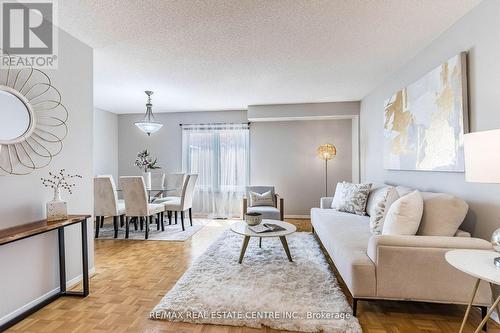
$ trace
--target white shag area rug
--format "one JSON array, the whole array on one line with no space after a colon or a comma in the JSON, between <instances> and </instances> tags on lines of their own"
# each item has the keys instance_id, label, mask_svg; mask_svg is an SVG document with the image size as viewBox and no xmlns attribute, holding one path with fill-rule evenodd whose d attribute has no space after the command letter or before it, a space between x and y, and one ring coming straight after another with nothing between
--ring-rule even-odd
<instances>
[{"instance_id":1,"label":"white shag area rug","mask_svg":"<svg viewBox=\"0 0 500 333\"><path fill-rule=\"evenodd\" d=\"M258 248L258 238L251 238L242 264L237 264L243 237L228 230L199 257L161 301L151 312L150 318L184 322L240 326L258 328L264 325L274 329L309 332L340 332L357 333L362 331L357 319L352 316L352 311L316 240L312 234L301 232L286 236L294 262L289 262L279 238L262 239L262 248Z\"/></svg>"},{"instance_id":2,"label":"white shag area rug","mask_svg":"<svg viewBox=\"0 0 500 333\"><path fill-rule=\"evenodd\" d=\"M183 231L179 219L178 224L169 225L167 221L164 222L165 231L157 230L156 223L151 224L149 234L148 240L160 241L185 241L192 237L197 232L210 222L210 219L197 218L193 218L193 226L191 226L188 219L185 220L185 231ZM145 231L139 228L136 232L133 222L130 226L128 239L125 238L125 227L119 228L118 234L118 238L114 239L114 230L113 223L107 220L100 229L98 239L131 240L145 240Z\"/></svg>"}]
</instances>

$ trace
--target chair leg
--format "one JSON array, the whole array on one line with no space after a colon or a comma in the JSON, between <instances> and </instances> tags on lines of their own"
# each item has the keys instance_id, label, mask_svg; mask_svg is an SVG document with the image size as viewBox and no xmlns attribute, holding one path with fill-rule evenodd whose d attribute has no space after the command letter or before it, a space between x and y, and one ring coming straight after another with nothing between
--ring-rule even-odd
<instances>
[{"instance_id":1,"label":"chair leg","mask_svg":"<svg viewBox=\"0 0 500 333\"><path fill-rule=\"evenodd\" d=\"M140 230L143 231L144 229L144 218L142 217L140 217Z\"/></svg>"},{"instance_id":2,"label":"chair leg","mask_svg":"<svg viewBox=\"0 0 500 333\"><path fill-rule=\"evenodd\" d=\"M164 212L161 212L161 217L160 221L161 225L161 231L165 231L164 224Z\"/></svg>"},{"instance_id":3,"label":"chair leg","mask_svg":"<svg viewBox=\"0 0 500 333\"><path fill-rule=\"evenodd\" d=\"M481 313L481 318L482 320L487 316L488 308L484 306L482 306L480 307ZM482 328L483 331L486 332L488 331L488 324L486 321Z\"/></svg>"},{"instance_id":4,"label":"chair leg","mask_svg":"<svg viewBox=\"0 0 500 333\"><path fill-rule=\"evenodd\" d=\"M182 229L183 231L185 230L184 223L184 211L182 211L180 212L181 218Z\"/></svg>"},{"instance_id":5,"label":"chair leg","mask_svg":"<svg viewBox=\"0 0 500 333\"><path fill-rule=\"evenodd\" d=\"M117 238L118 236L118 216L113 216L113 220L114 234L114 238Z\"/></svg>"},{"instance_id":6,"label":"chair leg","mask_svg":"<svg viewBox=\"0 0 500 333\"><path fill-rule=\"evenodd\" d=\"M190 225L193 226L192 213L192 208L189 208L188 214L189 212Z\"/></svg>"},{"instance_id":7,"label":"chair leg","mask_svg":"<svg viewBox=\"0 0 500 333\"><path fill-rule=\"evenodd\" d=\"M99 236L99 231L100 225L101 221L100 223L101 217L99 216L96 217L95 234L95 235L96 240Z\"/></svg>"},{"instance_id":8,"label":"chair leg","mask_svg":"<svg viewBox=\"0 0 500 333\"><path fill-rule=\"evenodd\" d=\"M104 218L106 217L102 216L101 215L101 220L100 227L102 228L104 224Z\"/></svg>"},{"instance_id":9,"label":"chair leg","mask_svg":"<svg viewBox=\"0 0 500 333\"><path fill-rule=\"evenodd\" d=\"M179 223L177 221L178 214L176 210L174 214L175 216L175 224Z\"/></svg>"},{"instance_id":10,"label":"chair leg","mask_svg":"<svg viewBox=\"0 0 500 333\"><path fill-rule=\"evenodd\" d=\"M145 239L148 239L149 237L149 225L150 219L152 222L152 217L145 217Z\"/></svg>"},{"instance_id":11,"label":"chair leg","mask_svg":"<svg viewBox=\"0 0 500 333\"><path fill-rule=\"evenodd\" d=\"M126 216L125 221L126 219L125 224L125 238L128 239L129 237L129 231L130 225L129 227L130 221L128 216Z\"/></svg>"},{"instance_id":12,"label":"chair leg","mask_svg":"<svg viewBox=\"0 0 500 333\"><path fill-rule=\"evenodd\" d=\"M120 215L120 226L121 228L124 227L124 215Z\"/></svg>"},{"instance_id":13,"label":"chair leg","mask_svg":"<svg viewBox=\"0 0 500 333\"><path fill-rule=\"evenodd\" d=\"M167 211L168 221L169 219L169 225L173 224L172 223L172 211Z\"/></svg>"},{"instance_id":14,"label":"chair leg","mask_svg":"<svg viewBox=\"0 0 500 333\"><path fill-rule=\"evenodd\" d=\"M134 222L135 231L138 231L138 217L135 217L133 218Z\"/></svg>"},{"instance_id":15,"label":"chair leg","mask_svg":"<svg viewBox=\"0 0 500 333\"><path fill-rule=\"evenodd\" d=\"M161 230L160 229L160 213L158 213L157 215L156 213L156 217L157 231Z\"/></svg>"}]
</instances>

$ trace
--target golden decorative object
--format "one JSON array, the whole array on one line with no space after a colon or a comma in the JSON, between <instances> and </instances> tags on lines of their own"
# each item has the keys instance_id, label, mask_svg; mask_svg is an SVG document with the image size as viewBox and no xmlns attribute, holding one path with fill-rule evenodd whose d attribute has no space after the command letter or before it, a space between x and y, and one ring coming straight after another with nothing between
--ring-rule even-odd
<instances>
[{"instance_id":1,"label":"golden decorative object","mask_svg":"<svg viewBox=\"0 0 500 333\"><path fill-rule=\"evenodd\" d=\"M318 147L316 151L319 158L325 161L325 196L328 196L328 161L332 159L336 156L336 151L337 153L336 147L332 144L323 144L319 146Z\"/></svg>"},{"instance_id":2,"label":"golden decorative object","mask_svg":"<svg viewBox=\"0 0 500 333\"><path fill-rule=\"evenodd\" d=\"M317 154L320 159L326 160L330 160L334 158L336 154L336 148L334 145L330 144L322 144L324 145L320 145L317 149Z\"/></svg>"}]
</instances>

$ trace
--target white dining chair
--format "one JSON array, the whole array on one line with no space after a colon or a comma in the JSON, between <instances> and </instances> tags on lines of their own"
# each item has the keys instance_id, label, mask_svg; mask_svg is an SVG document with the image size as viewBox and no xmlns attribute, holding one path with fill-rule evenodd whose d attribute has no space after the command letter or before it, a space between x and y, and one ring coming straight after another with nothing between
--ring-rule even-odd
<instances>
[{"instance_id":1,"label":"white dining chair","mask_svg":"<svg viewBox=\"0 0 500 333\"><path fill-rule=\"evenodd\" d=\"M169 191L167 197L173 197L173 198L181 196L183 187L187 176L186 175L185 173L171 173L166 175L165 182L165 186L168 188L173 188L177 189L173 191Z\"/></svg>"},{"instance_id":2,"label":"white dining chair","mask_svg":"<svg viewBox=\"0 0 500 333\"><path fill-rule=\"evenodd\" d=\"M152 173L151 177L151 189L155 190L157 189L161 189L165 188L165 180L166 174L164 173ZM155 200L164 198L164 196L163 192L158 193L160 194L150 196L150 202L155 203L156 203Z\"/></svg>"},{"instance_id":3,"label":"white dining chair","mask_svg":"<svg viewBox=\"0 0 500 333\"><path fill-rule=\"evenodd\" d=\"M100 175L94 178L94 214L96 217L95 238L99 238L99 230L103 225L105 217L113 217L114 233L114 238L117 238L118 234L118 217L120 220L120 224L123 226L125 210L125 204L123 200L118 200L116 188L114 181L111 175Z\"/></svg>"},{"instance_id":4,"label":"white dining chair","mask_svg":"<svg viewBox=\"0 0 500 333\"><path fill-rule=\"evenodd\" d=\"M165 189L176 189L174 190L170 190L166 192L166 196L159 197L154 199L153 203L164 203L167 201L180 200L181 195L182 191L186 178L186 173L172 173L166 175L165 180Z\"/></svg>"},{"instance_id":5,"label":"white dining chair","mask_svg":"<svg viewBox=\"0 0 500 333\"><path fill-rule=\"evenodd\" d=\"M151 203L148 202L148 193L146 189L143 177L139 176L124 176L120 178L120 185L123 191L123 195L125 200L126 224L125 222L126 231L125 238L129 238L129 224L130 222L129 218L136 218L140 220L142 226L142 221L144 221L145 239L148 239L149 235L149 227L150 223L153 223L153 217L157 214L157 229L159 230L161 225L162 232L164 230L163 217L163 213L165 209L164 205Z\"/></svg>"},{"instance_id":6,"label":"white dining chair","mask_svg":"<svg viewBox=\"0 0 500 333\"><path fill-rule=\"evenodd\" d=\"M169 224L171 224L172 212L176 213L175 214L175 221L177 224L177 212L180 212L181 218L182 230L185 231L184 222L184 214L187 210L189 214L190 224L192 227L192 209L194 193L196 183L198 176L197 174L191 174L187 176L181 191L181 196L164 202L165 212L166 210L169 220Z\"/></svg>"}]
</instances>

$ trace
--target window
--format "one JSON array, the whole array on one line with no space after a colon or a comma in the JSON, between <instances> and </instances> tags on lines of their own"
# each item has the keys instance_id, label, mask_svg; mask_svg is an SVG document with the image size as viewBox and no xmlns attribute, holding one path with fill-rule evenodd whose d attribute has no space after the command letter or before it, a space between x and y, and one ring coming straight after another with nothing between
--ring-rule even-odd
<instances>
[{"instance_id":1,"label":"window","mask_svg":"<svg viewBox=\"0 0 500 333\"><path fill-rule=\"evenodd\" d=\"M198 174L198 180L195 193L194 204L194 210L215 218L228 218L241 215L241 203L249 178L249 128L247 124L202 124L200 125L186 125L182 126L183 164L183 171Z\"/></svg>"}]
</instances>

